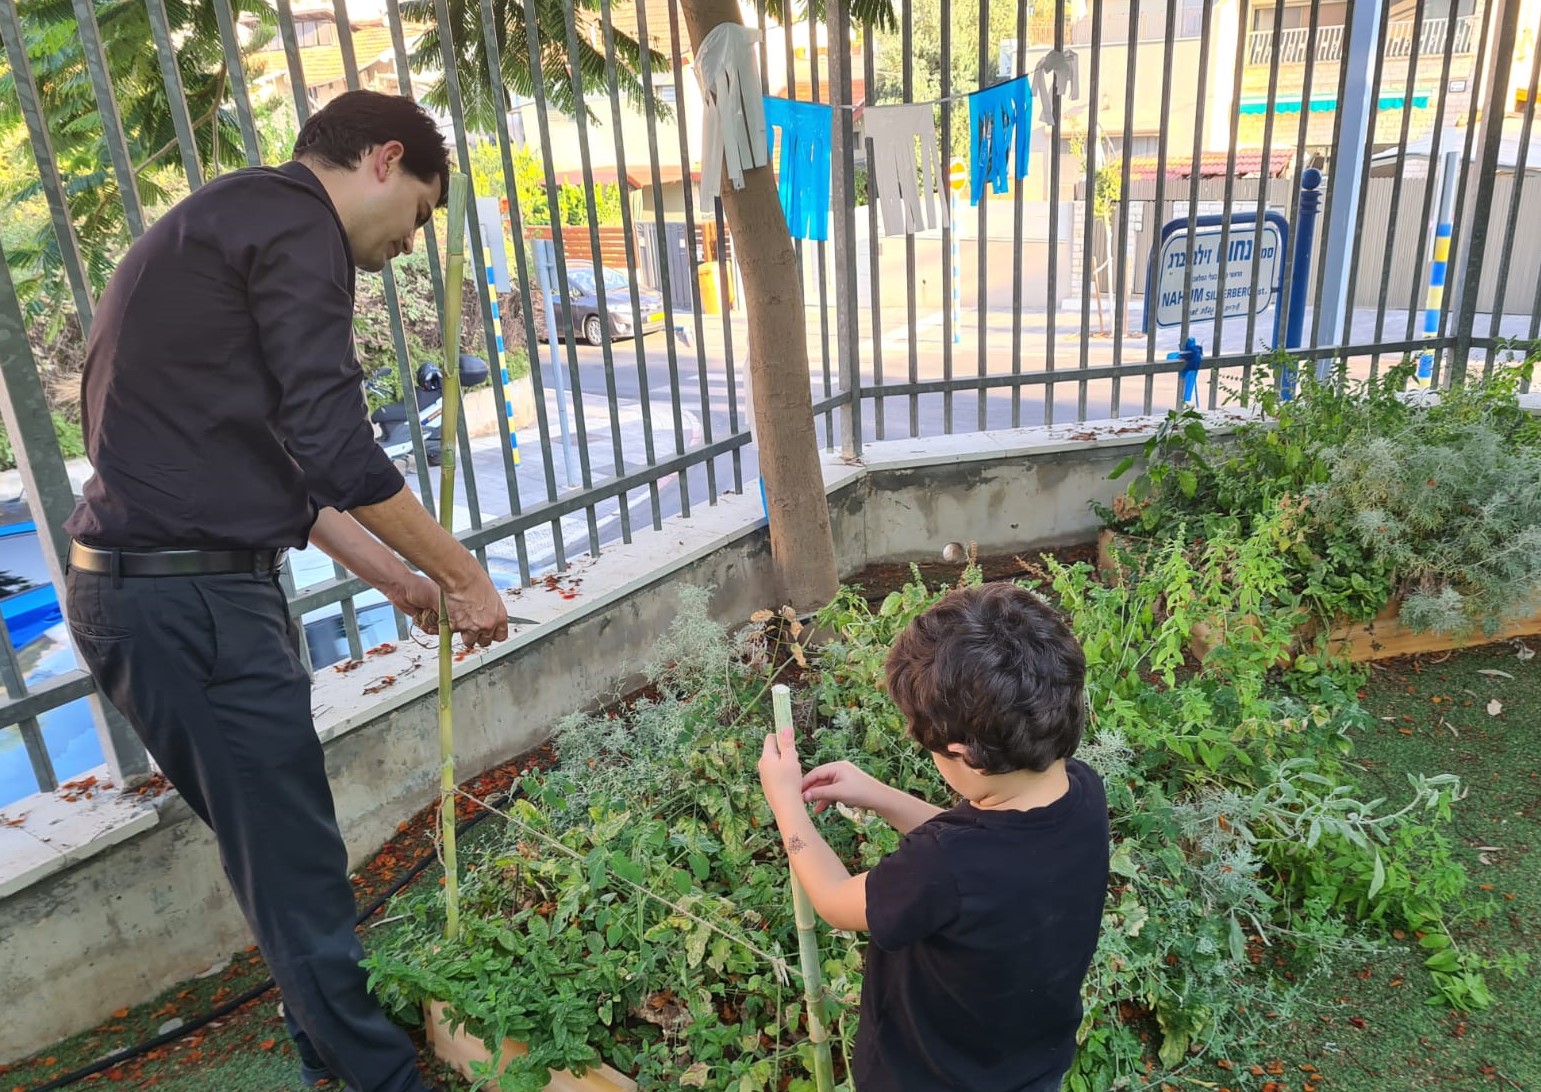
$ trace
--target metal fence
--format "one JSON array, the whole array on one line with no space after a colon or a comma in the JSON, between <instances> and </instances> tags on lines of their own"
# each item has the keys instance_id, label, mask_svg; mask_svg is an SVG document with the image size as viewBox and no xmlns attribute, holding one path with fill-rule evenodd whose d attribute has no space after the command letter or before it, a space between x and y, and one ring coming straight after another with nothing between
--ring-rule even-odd
<instances>
[{"instance_id":1,"label":"metal fence","mask_svg":"<svg viewBox=\"0 0 1541 1092\"><path fill-rule=\"evenodd\" d=\"M838 5L820 25L804 14L779 26L760 2L755 15L763 90L835 107L830 241L800 242L813 399L825 443L855 456L871 440L1159 412L1178 402L1179 345L1204 342L1210 406L1276 347L1275 316L1304 303L1301 356L1346 358L1361 373L1423 351L1458 379L1472 359L1490 368L1500 347L1541 334L1541 285L1525 249L1538 190L1531 150L1538 73L1536 0L1505 0L1463 17L1430 0L1392 21L1390 0L1332 5L1238 0L1095 0L1046 15L1022 0L897 0L892 27L850 27ZM457 442L466 493L457 533L504 585L528 586L646 527L753 486L758 468L742 395L747 313L721 205L699 206L700 106L681 9L670 0L602 0L594 13L554 3L540 20L504 0L212 0L177 6L146 0L143 55L126 71L124 5L73 0L70 34L47 34L28 14L60 6L0 0L0 36L37 183L27 197L52 228L45 258L56 263L81 327L89 329L95 281L79 235L82 186L116 207L134 238L168 201L221 169L203 116L195 122L183 84L211 64L225 76L212 116L227 120L247 164L339 89L367 86L418 96L438 88L459 169L473 175L480 148L497 151L480 196L508 199L506 219L468 224L482 341L494 361L486 436L463 422ZM1029 177L1007 194L960 206L941 230L882 236L860 116L871 103L935 101L941 153L967 155L970 91L1055 68L1044 58L1075 53L1075 82L1035 81L1033 109ZM1299 271L1287 246L1272 307L1144 331L1150 256L1169 219L1222 211L1220 283L1235 275L1229 242L1279 212L1293 224L1303 172L1313 166L1328 176L1320 239ZM13 647L10 613L0 641L0 761L10 748L42 790L104 758L120 785L149 771L142 749L73 663L63 628L48 631L59 648ZM28 335L35 325L9 257L0 251L0 348L7 424L50 587L61 588L62 522L75 500ZM406 634L405 623L356 579L328 563L284 574L315 670ZM90 88L100 152L92 173L55 153L60 134L43 89L69 79ZM545 345L544 303L570 299L572 272L591 263L623 273L622 296L596 293L597 346L577 343L592 328L570 307ZM1450 208L1451 282L1430 337L1423 330L1438 213ZM388 268L382 286L402 390L414 381L400 285ZM538 205L580 221L548 236L554 282L541 294L531 254ZM431 506L435 485L421 428L414 419L411 488ZM507 412L525 388L519 358L501 344L525 346L534 423L518 433ZM508 240L511 292L489 290L490 246ZM442 306L441 220L426 238L435 309ZM503 76L533 56L547 75L516 97ZM620 210L603 226L594 184L621 185ZM168 118L176 139L159 150L142 146L153 117ZM499 101L485 133L466 125L467 107ZM1190 296L1197 231L1187 226L1184 299ZM426 29L438 34L438 54L408 62ZM1259 284L1262 248L1252 248L1244 284ZM212 13L218 42L195 53L189 36L208 35ZM624 36L647 44L632 63L616 43ZM153 52L161 90L146 85L144 60ZM68 38L77 52L42 56Z\"/></svg>"}]
</instances>

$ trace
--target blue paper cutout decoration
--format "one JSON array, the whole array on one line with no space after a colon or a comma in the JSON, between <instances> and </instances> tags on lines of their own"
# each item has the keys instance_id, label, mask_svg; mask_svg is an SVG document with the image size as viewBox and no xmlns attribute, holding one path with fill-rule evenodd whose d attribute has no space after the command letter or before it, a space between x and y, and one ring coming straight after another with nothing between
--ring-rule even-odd
<instances>
[{"instance_id":1,"label":"blue paper cutout decoration","mask_svg":"<svg viewBox=\"0 0 1541 1092\"><path fill-rule=\"evenodd\" d=\"M829 105L799 102L775 97L765 97L764 104L767 127L780 128L779 177L780 199L792 237L808 240L827 240L831 189L833 113Z\"/></svg>"},{"instance_id":2,"label":"blue paper cutout decoration","mask_svg":"<svg viewBox=\"0 0 1541 1092\"><path fill-rule=\"evenodd\" d=\"M971 131L971 204L977 206L984 194L986 184L990 182L996 195L1009 193L1013 164L1016 181L1027 178L1032 94L1027 77L1020 77L976 92L969 96Z\"/></svg>"}]
</instances>

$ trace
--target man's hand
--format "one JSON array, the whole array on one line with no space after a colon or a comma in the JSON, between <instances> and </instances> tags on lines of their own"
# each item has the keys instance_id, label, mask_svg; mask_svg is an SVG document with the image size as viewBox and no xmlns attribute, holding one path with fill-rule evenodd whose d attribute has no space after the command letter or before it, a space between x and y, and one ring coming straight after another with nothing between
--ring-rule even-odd
<instances>
[{"instance_id":1,"label":"man's hand","mask_svg":"<svg viewBox=\"0 0 1541 1092\"><path fill-rule=\"evenodd\" d=\"M814 804L814 813L822 813L833 802L867 810L876 810L886 788L884 784L846 760L822 765L808 772L802 779L800 787L803 801Z\"/></svg>"},{"instance_id":2,"label":"man's hand","mask_svg":"<svg viewBox=\"0 0 1541 1092\"><path fill-rule=\"evenodd\" d=\"M802 800L801 789L803 778L799 760L796 751L793 729L789 727L766 736L758 768L762 789L773 812L778 817L795 812L806 814Z\"/></svg>"},{"instance_id":3,"label":"man's hand","mask_svg":"<svg viewBox=\"0 0 1541 1092\"><path fill-rule=\"evenodd\" d=\"M394 585L382 590L392 605L408 617L413 619L420 628L426 631L436 630L438 623L438 610L440 594L439 587L425 576L408 571Z\"/></svg>"},{"instance_id":4,"label":"man's hand","mask_svg":"<svg viewBox=\"0 0 1541 1092\"><path fill-rule=\"evenodd\" d=\"M508 637L508 614L501 595L489 576L477 567L474 578L465 587L446 592L445 596L451 631L461 636L466 648L485 647Z\"/></svg>"}]
</instances>

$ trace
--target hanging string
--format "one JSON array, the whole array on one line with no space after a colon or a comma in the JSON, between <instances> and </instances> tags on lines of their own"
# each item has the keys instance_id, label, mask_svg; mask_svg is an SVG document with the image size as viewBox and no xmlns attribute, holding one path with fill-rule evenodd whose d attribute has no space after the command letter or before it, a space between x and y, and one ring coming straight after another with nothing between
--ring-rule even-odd
<instances>
[{"instance_id":1,"label":"hanging string","mask_svg":"<svg viewBox=\"0 0 1541 1092\"><path fill-rule=\"evenodd\" d=\"M831 185L833 111L827 105L767 97L763 100L767 127L780 129L779 194L790 232L794 237L817 241L827 240Z\"/></svg>"}]
</instances>

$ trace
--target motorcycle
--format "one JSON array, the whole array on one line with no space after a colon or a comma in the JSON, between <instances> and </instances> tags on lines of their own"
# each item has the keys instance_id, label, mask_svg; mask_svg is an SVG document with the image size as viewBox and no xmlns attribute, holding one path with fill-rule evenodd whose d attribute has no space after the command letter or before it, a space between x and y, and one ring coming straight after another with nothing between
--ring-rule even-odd
<instances>
[{"instance_id":1,"label":"motorcycle","mask_svg":"<svg viewBox=\"0 0 1541 1092\"><path fill-rule=\"evenodd\" d=\"M422 432L425 452L429 465L440 465L442 450L441 425L443 406L443 377L441 369L435 363L423 363L415 373L412 400ZM405 467L414 455L412 435L406 399L398 399L374 410L370 416L378 442L389 457ZM479 357L461 353L458 361L462 390L474 389L490 379L489 365ZM392 373L383 371L370 378L367 386L378 396L387 396L392 392L386 377Z\"/></svg>"}]
</instances>

